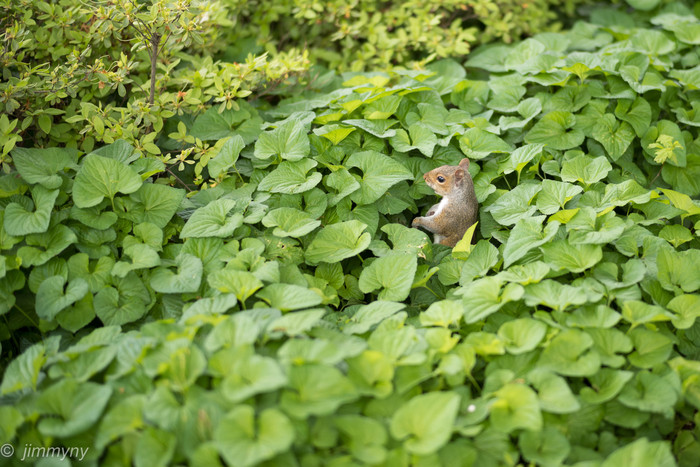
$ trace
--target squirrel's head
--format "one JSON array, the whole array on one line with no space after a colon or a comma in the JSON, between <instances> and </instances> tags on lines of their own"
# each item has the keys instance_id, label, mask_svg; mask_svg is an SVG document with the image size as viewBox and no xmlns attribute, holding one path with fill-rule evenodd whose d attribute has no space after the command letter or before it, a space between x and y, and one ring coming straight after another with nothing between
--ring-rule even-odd
<instances>
[{"instance_id":1,"label":"squirrel's head","mask_svg":"<svg viewBox=\"0 0 700 467\"><path fill-rule=\"evenodd\" d=\"M470 176L468 171L469 163L469 159L465 158L456 166L445 165L432 170L423 175L427 185L431 187L436 193L442 196L447 196L456 188L463 186L466 178Z\"/></svg>"}]
</instances>

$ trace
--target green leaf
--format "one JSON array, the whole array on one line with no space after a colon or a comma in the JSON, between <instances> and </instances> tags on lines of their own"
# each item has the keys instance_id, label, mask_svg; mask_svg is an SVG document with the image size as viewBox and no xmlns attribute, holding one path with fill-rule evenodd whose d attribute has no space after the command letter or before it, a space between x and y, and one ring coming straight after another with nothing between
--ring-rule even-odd
<instances>
[{"instance_id":1,"label":"green leaf","mask_svg":"<svg viewBox=\"0 0 700 467\"><path fill-rule=\"evenodd\" d=\"M291 416L298 419L305 419L312 415L322 416L335 413L339 406L356 399L359 395L350 380L334 367L327 365L305 364L291 367L288 372L289 382L287 387L281 394L280 407Z\"/></svg>"},{"instance_id":2,"label":"green leaf","mask_svg":"<svg viewBox=\"0 0 700 467\"><path fill-rule=\"evenodd\" d=\"M109 410L101 420L98 429L96 430L95 445L97 449L101 451L111 442L122 436L132 433L137 433L139 429L143 427L145 423L143 417L143 409L146 402L146 397L141 394L136 394L121 400L112 407Z\"/></svg>"},{"instance_id":3,"label":"green leaf","mask_svg":"<svg viewBox=\"0 0 700 467\"><path fill-rule=\"evenodd\" d=\"M5 370L0 388L0 394L3 395L30 388L35 390L40 371L47 359L45 352L46 350L44 344L40 342L31 346L25 350L15 359L10 362Z\"/></svg>"},{"instance_id":4,"label":"green leaf","mask_svg":"<svg viewBox=\"0 0 700 467\"><path fill-rule=\"evenodd\" d=\"M606 458L600 467L613 467L625 465L629 465L663 467L676 467L676 462L673 457L668 441L656 441L650 442L646 438L642 438L616 450ZM633 5L639 2L646 2L642 6L657 5L659 0L626 0Z\"/></svg>"},{"instance_id":5,"label":"green leaf","mask_svg":"<svg viewBox=\"0 0 700 467\"><path fill-rule=\"evenodd\" d=\"M38 424L39 432L44 436L51 437L68 438L83 432L95 424L100 417L112 394L112 387L108 385L101 385L90 382L79 383L71 379L64 379L43 391L37 401L38 411L43 414L52 416L41 419Z\"/></svg>"},{"instance_id":6,"label":"green leaf","mask_svg":"<svg viewBox=\"0 0 700 467\"><path fill-rule=\"evenodd\" d=\"M557 429L551 426L546 426L542 431L524 430L519 437L519 445L525 458L531 462L540 465L561 465L569 454L571 447L567 437Z\"/></svg>"},{"instance_id":7,"label":"green leaf","mask_svg":"<svg viewBox=\"0 0 700 467\"><path fill-rule=\"evenodd\" d=\"M531 250L551 241L551 240L557 232L560 224L557 222L552 222L548 224L542 230L542 226L545 216L533 216L519 219L512 230L503 250L504 267L508 267L515 262L527 254Z\"/></svg>"},{"instance_id":8,"label":"green leaf","mask_svg":"<svg viewBox=\"0 0 700 467\"><path fill-rule=\"evenodd\" d=\"M408 437L404 442L404 448L409 452L420 455L425 455L436 452L449 441L460 404L460 395L454 392L432 392L416 396L398 408L391 419L390 432L395 439L402 440Z\"/></svg>"},{"instance_id":9,"label":"green leaf","mask_svg":"<svg viewBox=\"0 0 700 467\"><path fill-rule=\"evenodd\" d=\"M241 151L245 145L243 138L239 135L234 135L225 142L217 154L208 162L207 166L209 174L212 178L216 178L223 173L227 172L230 168L234 166L238 158Z\"/></svg>"},{"instance_id":10,"label":"green leaf","mask_svg":"<svg viewBox=\"0 0 700 467\"><path fill-rule=\"evenodd\" d=\"M540 411L538 399L534 391L525 385L521 384L508 383L494 393L495 398L492 403L490 411L490 421L495 429L502 432L507 433L519 428L538 431L542 428L542 415Z\"/></svg>"},{"instance_id":11,"label":"green leaf","mask_svg":"<svg viewBox=\"0 0 700 467\"><path fill-rule=\"evenodd\" d=\"M641 97L637 97L633 102L631 99L618 99L614 114L621 120L630 124L634 130L636 135L640 138L644 136L651 122L652 113L650 104L646 100Z\"/></svg>"},{"instance_id":12,"label":"green leaf","mask_svg":"<svg viewBox=\"0 0 700 467\"><path fill-rule=\"evenodd\" d=\"M315 220L307 213L294 208L287 207L283 207L269 211L262 220L263 225L267 227L275 227L272 234L278 237L301 237L311 232L321 225L321 221Z\"/></svg>"},{"instance_id":13,"label":"green leaf","mask_svg":"<svg viewBox=\"0 0 700 467\"><path fill-rule=\"evenodd\" d=\"M636 374L634 379L630 380L622 390L618 398L619 402L626 406L649 412L667 413L671 411L673 406L677 400L677 393L669 382L664 378L655 374L645 371L641 371Z\"/></svg>"},{"instance_id":14,"label":"green leaf","mask_svg":"<svg viewBox=\"0 0 700 467\"><path fill-rule=\"evenodd\" d=\"M498 336L504 341L507 351L512 354L520 354L534 350L544 337L548 327L542 322L527 318L523 318L504 323L498 330Z\"/></svg>"},{"instance_id":15,"label":"green leaf","mask_svg":"<svg viewBox=\"0 0 700 467\"><path fill-rule=\"evenodd\" d=\"M389 138L395 136L396 130L390 128L398 123L398 120L390 119L376 119L372 120L356 119L350 119L348 120L343 120L343 124L349 124L361 129L379 138Z\"/></svg>"},{"instance_id":16,"label":"green leaf","mask_svg":"<svg viewBox=\"0 0 700 467\"><path fill-rule=\"evenodd\" d=\"M509 155L504 157L503 161L499 161L499 170L506 175L515 171L520 174L525 166L537 156L541 154L544 147L544 144L528 144L518 148Z\"/></svg>"},{"instance_id":17,"label":"green leaf","mask_svg":"<svg viewBox=\"0 0 700 467\"><path fill-rule=\"evenodd\" d=\"M432 157L434 148L437 143L437 138L431 129L422 123L413 123L408 128L408 133L402 129L396 130L396 135L390 138L390 143L397 151L404 152L408 152L414 149L418 149L421 153L427 157Z\"/></svg>"},{"instance_id":18,"label":"green leaf","mask_svg":"<svg viewBox=\"0 0 700 467\"><path fill-rule=\"evenodd\" d=\"M307 134L308 130L308 126L301 120L293 120L287 121L273 130L261 133L255 145L254 157L261 159L267 159L271 157L276 156L289 161L298 161L306 157L310 152L310 142Z\"/></svg>"},{"instance_id":19,"label":"green leaf","mask_svg":"<svg viewBox=\"0 0 700 467\"><path fill-rule=\"evenodd\" d=\"M572 305L580 305L588 302L588 297L582 287L576 287L561 283L557 281L548 279L537 283L526 285L524 295L525 303L529 306L534 306L542 304L554 309L562 311Z\"/></svg>"},{"instance_id":20,"label":"green leaf","mask_svg":"<svg viewBox=\"0 0 700 467\"><path fill-rule=\"evenodd\" d=\"M557 414L562 414L575 413L581 409L581 405L564 378L555 374L548 370L540 368L537 368L527 374L527 379L538 392L539 404L541 409L546 412Z\"/></svg>"},{"instance_id":21,"label":"green leaf","mask_svg":"<svg viewBox=\"0 0 700 467\"><path fill-rule=\"evenodd\" d=\"M404 308L406 306L401 303L390 302L377 300L367 305L362 305L356 313L343 323L342 329L345 334L362 334L366 332L373 326L388 318Z\"/></svg>"},{"instance_id":22,"label":"green leaf","mask_svg":"<svg viewBox=\"0 0 700 467\"><path fill-rule=\"evenodd\" d=\"M584 140L585 136L581 131L574 128L576 119L572 113L567 111L552 111L541 118L525 136L526 143L541 143L550 148L560 150L570 149L580 145Z\"/></svg>"},{"instance_id":23,"label":"green leaf","mask_svg":"<svg viewBox=\"0 0 700 467\"><path fill-rule=\"evenodd\" d=\"M469 324L477 322L496 312L505 304L510 301L519 300L523 294L523 287L517 284L509 283L501 290L501 281L493 277L489 276L472 282L457 290L457 294L462 296L462 300L465 307L464 321Z\"/></svg>"},{"instance_id":24,"label":"green leaf","mask_svg":"<svg viewBox=\"0 0 700 467\"><path fill-rule=\"evenodd\" d=\"M543 256L544 261L554 270L567 270L573 272L582 272L592 267L602 259L602 249L599 245L585 244L581 244L571 245L567 240L559 240L540 246Z\"/></svg>"},{"instance_id":25,"label":"green leaf","mask_svg":"<svg viewBox=\"0 0 700 467\"><path fill-rule=\"evenodd\" d=\"M417 259L414 255L406 253L394 253L375 259L369 266L364 268L359 278L359 284L360 290L364 293L371 293L380 288L381 290L378 295L378 300L403 301L408 297L414 278L417 267Z\"/></svg>"},{"instance_id":26,"label":"green leaf","mask_svg":"<svg viewBox=\"0 0 700 467\"><path fill-rule=\"evenodd\" d=\"M301 286L290 284L275 283L265 287L262 291L258 292L256 296L268 303L271 307L276 308L284 312L304 308L312 307L320 304L322 300L321 296L313 291Z\"/></svg>"},{"instance_id":27,"label":"green leaf","mask_svg":"<svg viewBox=\"0 0 700 467\"><path fill-rule=\"evenodd\" d=\"M237 350L232 354L227 351L222 351L221 357L226 358L225 376L221 383L221 392L228 400L234 403L242 402L255 395L274 391L284 386L288 380L276 360L254 354L247 350Z\"/></svg>"},{"instance_id":28,"label":"green leaf","mask_svg":"<svg viewBox=\"0 0 700 467\"><path fill-rule=\"evenodd\" d=\"M613 168L605 157L599 157L593 158L580 154L573 158L567 160L562 164L561 177L564 182L574 182L578 181L586 185L589 185L604 179Z\"/></svg>"},{"instance_id":29,"label":"green leaf","mask_svg":"<svg viewBox=\"0 0 700 467\"><path fill-rule=\"evenodd\" d=\"M89 289L88 284L85 280L78 278L71 281L66 288L64 293L64 287L66 283L66 279L61 276L53 276L44 280L39 287L36 297L36 312L39 317L48 321L52 321L57 313L81 299L87 294Z\"/></svg>"},{"instance_id":30,"label":"green leaf","mask_svg":"<svg viewBox=\"0 0 700 467\"><path fill-rule=\"evenodd\" d=\"M297 311L293 313L288 313L272 321L268 327L267 333L282 333L291 337L302 336L318 324L322 317L326 314L326 309L314 309L302 311Z\"/></svg>"},{"instance_id":31,"label":"green leaf","mask_svg":"<svg viewBox=\"0 0 700 467\"><path fill-rule=\"evenodd\" d=\"M597 373L587 378L590 383L590 387L583 387L580 392L581 399L588 404L601 404L609 401L616 397L628 381L634 376L634 372L604 368Z\"/></svg>"},{"instance_id":32,"label":"green leaf","mask_svg":"<svg viewBox=\"0 0 700 467\"><path fill-rule=\"evenodd\" d=\"M394 94L392 95L384 96L365 105L363 109L363 115L367 120L387 119L393 115L397 110L402 99L402 97Z\"/></svg>"},{"instance_id":33,"label":"green leaf","mask_svg":"<svg viewBox=\"0 0 700 467\"><path fill-rule=\"evenodd\" d=\"M64 179L58 174L67 169L73 169L77 168L77 163L78 151L74 149L64 148L47 148L43 149L31 148L18 148L11 150L12 159L19 173L25 181L31 184L39 184L48 190L58 189L62 184Z\"/></svg>"},{"instance_id":34,"label":"green leaf","mask_svg":"<svg viewBox=\"0 0 700 467\"><path fill-rule=\"evenodd\" d=\"M465 155L471 159L479 160L488 156L492 153L509 153L513 150L512 146L499 137L493 134L479 128L470 128L460 137L459 142L460 148Z\"/></svg>"},{"instance_id":35,"label":"green leaf","mask_svg":"<svg viewBox=\"0 0 700 467\"><path fill-rule=\"evenodd\" d=\"M321 262L334 263L355 255L363 251L369 246L371 239L370 234L364 231L368 225L356 220L353 220L344 222L328 225L321 229L309 245L305 253L305 259L310 264L316 264Z\"/></svg>"},{"instance_id":36,"label":"green leaf","mask_svg":"<svg viewBox=\"0 0 700 467\"><path fill-rule=\"evenodd\" d=\"M229 199L220 199L211 202L205 206L197 209L188 220L180 233L180 238L196 237L194 238L211 237L218 237L223 238L231 236L235 230L243 224L243 214L239 212L229 213L239 205L236 201Z\"/></svg>"},{"instance_id":37,"label":"green leaf","mask_svg":"<svg viewBox=\"0 0 700 467\"><path fill-rule=\"evenodd\" d=\"M502 225L512 225L517 223L520 219L529 218L537 210L536 206L530 204L534 197L541 189L543 185L531 183L519 185L507 192L495 202L486 208L486 212L491 212L491 214L498 223Z\"/></svg>"},{"instance_id":38,"label":"green leaf","mask_svg":"<svg viewBox=\"0 0 700 467\"><path fill-rule=\"evenodd\" d=\"M17 256L21 259L22 266L26 267L37 266L45 263L57 255L70 245L76 242L77 238L74 232L69 228L64 225L60 224L49 228L47 232L39 234L32 234L26 238L26 243L31 246L21 246L17 252ZM40 246L45 249L34 248L33 246Z\"/></svg>"},{"instance_id":39,"label":"green leaf","mask_svg":"<svg viewBox=\"0 0 700 467\"><path fill-rule=\"evenodd\" d=\"M612 114L606 113L598 122L593 129L592 137L602 144L609 155L615 162L627 149L636 136L632 127L626 122L619 123Z\"/></svg>"},{"instance_id":40,"label":"green leaf","mask_svg":"<svg viewBox=\"0 0 700 467\"><path fill-rule=\"evenodd\" d=\"M548 368L557 373L566 376L591 376L598 372L601 362L598 353L591 349L593 345L593 341L589 335L582 331L571 329L559 333L555 338L550 341L548 346L543 351L539 361L539 366Z\"/></svg>"},{"instance_id":41,"label":"green leaf","mask_svg":"<svg viewBox=\"0 0 700 467\"><path fill-rule=\"evenodd\" d=\"M121 325L138 320L146 314L147 310L142 300L138 296L121 294L118 290L112 287L107 287L99 291L96 295L93 302L96 314L105 325Z\"/></svg>"},{"instance_id":42,"label":"green leaf","mask_svg":"<svg viewBox=\"0 0 700 467\"><path fill-rule=\"evenodd\" d=\"M169 268L160 267L154 270L149 283L155 292L164 293L193 293L198 291L202 277L203 267L201 259L188 253L182 253L174 260L177 267L177 273L173 273Z\"/></svg>"},{"instance_id":43,"label":"green leaf","mask_svg":"<svg viewBox=\"0 0 700 467\"><path fill-rule=\"evenodd\" d=\"M222 269L208 275L207 280L209 285L223 293L233 293L239 301L244 301L264 285L262 282L250 272L225 269Z\"/></svg>"},{"instance_id":44,"label":"green leaf","mask_svg":"<svg viewBox=\"0 0 700 467\"><path fill-rule=\"evenodd\" d=\"M287 161L280 163L278 167L263 178L258 185L258 190L276 193L292 194L303 193L312 189L321 181L322 177L321 173L315 171L307 176L308 172L319 164L314 159L304 159L299 161L291 162Z\"/></svg>"},{"instance_id":45,"label":"green leaf","mask_svg":"<svg viewBox=\"0 0 700 467\"><path fill-rule=\"evenodd\" d=\"M352 193L351 198L356 204L370 204L375 202L392 186L403 180L413 180L413 173L403 165L392 158L375 151L363 151L354 153L347 159L346 164L347 168L357 167L362 171L363 175L359 180L360 186L360 190Z\"/></svg>"},{"instance_id":46,"label":"green leaf","mask_svg":"<svg viewBox=\"0 0 700 467\"><path fill-rule=\"evenodd\" d=\"M422 326L440 326L446 328L453 325L458 325L464 313L463 306L461 302L453 300L442 300L432 303L425 311L420 314L420 322Z\"/></svg>"},{"instance_id":47,"label":"green leaf","mask_svg":"<svg viewBox=\"0 0 700 467\"><path fill-rule=\"evenodd\" d=\"M677 287L686 292L693 292L700 289L700 250L689 250L681 252L676 252L669 249L662 249L657 256L658 278L662 286L666 289L671 291L675 291Z\"/></svg>"},{"instance_id":48,"label":"green leaf","mask_svg":"<svg viewBox=\"0 0 700 467\"><path fill-rule=\"evenodd\" d=\"M700 295L683 294L675 297L665 306L675 314L672 318L673 325L678 329L687 329L693 326L697 317L700 317Z\"/></svg>"},{"instance_id":49,"label":"green leaf","mask_svg":"<svg viewBox=\"0 0 700 467\"><path fill-rule=\"evenodd\" d=\"M76 207L85 208L97 205L105 198L112 200L117 193L129 194L138 190L142 184L142 179L135 171L122 162L93 154L90 154L84 157L82 165L75 178L73 189L73 197Z\"/></svg>"},{"instance_id":50,"label":"green leaf","mask_svg":"<svg viewBox=\"0 0 700 467\"><path fill-rule=\"evenodd\" d=\"M32 186L32 195L36 209L33 213L18 203L14 202L8 204L5 209L4 219L3 223L5 231L10 235L17 236L22 236L34 233L42 233L48 230L52 210L59 194L59 190L48 190L41 185Z\"/></svg>"},{"instance_id":51,"label":"green leaf","mask_svg":"<svg viewBox=\"0 0 700 467\"><path fill-rule=\"evenodd\" d=\"M175 434L148 426L144 431L140 433L134 454L134 463L135 467L157 467L170 465L177 443L177 438Z\"/></svg>"},{"instance_id":52,"label":"green leaf","mask_svg":"<svg viewBox=\"0 0 700 467\"><path fill-rule=\"evenodd\" d=\"M245 467L257 465L261 462L287 450L295 439L295 433L291 421L279 410L272 408L264 409L256 418L255 409L248 405L242 405L234 408L220 421L214 432L214 440L220 453L229 465L234 465Z\"/></svg>"}]
</instances>

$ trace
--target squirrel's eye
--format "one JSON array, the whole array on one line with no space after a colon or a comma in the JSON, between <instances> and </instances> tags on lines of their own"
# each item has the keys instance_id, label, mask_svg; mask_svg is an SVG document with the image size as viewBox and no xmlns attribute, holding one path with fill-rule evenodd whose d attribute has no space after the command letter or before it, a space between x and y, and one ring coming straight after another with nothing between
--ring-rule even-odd
<instances>
[{"instance_id":1,"label":"squirrel's eye","mask_svg":"<svg viewBox=\"0 0 700 467\"><path fill-rule=\"evenodd\" d=\"M443 183L445 182L445 178L442 176L438 176L437 178L438 182Z\"/></svg>"}]
</instances>

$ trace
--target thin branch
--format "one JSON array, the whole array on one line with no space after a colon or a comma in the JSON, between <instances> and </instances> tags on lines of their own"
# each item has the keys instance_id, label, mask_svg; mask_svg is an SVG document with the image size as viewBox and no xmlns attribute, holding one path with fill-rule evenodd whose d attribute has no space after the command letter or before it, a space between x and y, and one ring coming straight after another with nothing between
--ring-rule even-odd
<instances>
[{"instance_id":1,"label":"thin branch","mask_svg":"<svg viewBox=\"0 0 700 467\"><path fill-rule=\"evenodd\" d=\"M187 191L192 192L194 191L183 181L174 173L166 166L165 168L167 172L171 175L179 182L184 186Z\"/></svg>"}]
</instances>

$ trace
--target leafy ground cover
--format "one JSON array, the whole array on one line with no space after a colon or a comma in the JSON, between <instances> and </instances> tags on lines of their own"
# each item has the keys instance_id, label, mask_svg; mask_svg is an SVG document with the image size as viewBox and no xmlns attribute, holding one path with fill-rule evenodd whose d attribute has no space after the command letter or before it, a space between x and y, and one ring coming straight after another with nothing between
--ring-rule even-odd
<instances>
[{"instance_id":1,"label":"leafy ground cover","mask_svg":"<svg viewBox=\"0 0 700 467\"><path fill-rule=\"evenodd\" d=\"M15 171L0 178L0 309L3 358L12 357L0 385L0 443L90 447L86 460L103 465L335 465L559 465L695 465L700 455L700 324L700 242L700 142L696 114L700 81L700 22L682 4L670 4L644 24L616 10L599 10L567 32L541 34L511 46L489 45L473 53L464 66L452 61L437 62L424 71L349 74L327 80L325 88L266 107L240 103L238 108L170 118L161 148L210 148L191 170L211 182L199 191L168 186L164 162L144 157L121 139L88 154L65 148L12 150ZM453 250L432 243L424 233L406 226L436 200L421 174L437 166L457 162L467 154L481 208L479 225Z\"/></svg>"}]
</instances>

